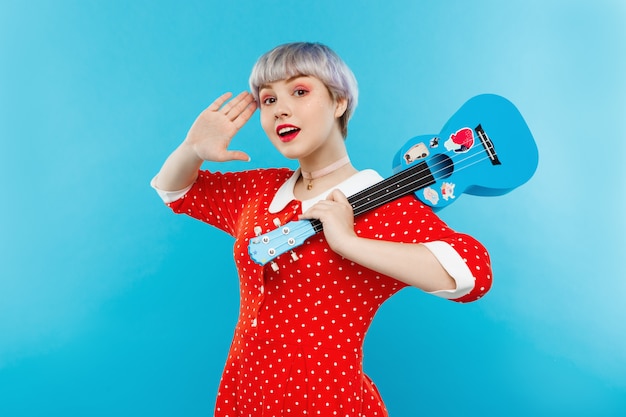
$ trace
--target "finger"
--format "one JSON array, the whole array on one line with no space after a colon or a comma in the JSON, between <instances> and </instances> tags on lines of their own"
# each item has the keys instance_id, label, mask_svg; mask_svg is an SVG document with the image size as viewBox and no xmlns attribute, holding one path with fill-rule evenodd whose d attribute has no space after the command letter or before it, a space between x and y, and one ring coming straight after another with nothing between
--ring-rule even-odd
<instances>
[{"instance_id":1,"label":"finger","mask_svg":"<svg viewBox=\"0 0 626 417\"><path fill-rule=\"evenodd\" d=\"M300 216L301 219L321 219L327 215L327 213L331 213L337 206L337 203L329 200L320 200Z\"/></svg>"},{"instance_id":2,"label":"finger","mask_svg":"<svg viewBox=\"0 0 626 417\"><path fill-rule=\"evenodd\" d=\"M232 122L233 122L237 129L240 129L251 117L257 109L257 105L254 100L246 106Z\"/></svg>"},{"instance_id":3,"label":"finger","mask_svg":"<svg viewBox=\"0 0 626 417\"><path fill-rule=\"evenodd\" d=\"M342 191L338 189L334 189L327 197L326 201L331 201L337 203L338 203L344 206L351 206L350 202L346 196Z\"/></svg>"},{"instance_id":4,"label":"finger","mask_svg":"<svg viewBox=\"0 0 626 417\"><path fill-rule=\"evenodd\" d=\"M333 189L329 194L327 197L327 200L339 202L347 201L347 199L345 195L338 189Z\"/></svg>"},{"instance_id":5,"label":"finger","mask_svg":"<svg viewBox=\"0 0 626 417\"><path fill-rule=\"evenodd\" d=\"M249 162L251 160L250 156L246 153L242 151L234 150L230 151L229 150L227 154L230 160L237 160Z\"/></svg>"},{"instance_id":6,"label":"finger","mask_svg":"<svg viewBox=\"0 0 626 417\"><path fill-rule=\"evenodd\" d=\"M225 105L225 114L229 115L233 119L239 116L243 112L253 103L256 108L256 103L252 95L246 92L244 92L239 96L231 101L227 106L229 106L227 110Z\"/></svg>"},{"instance_id":7,"label":"finger","mask_svg":"<svg viewBox=\"0 0 626 417\"><path fill-rule=\"evenodd\" d=\"M319 219L320 215L323 210L321 210L321 206L320 205L321 201L320 201L316 203L306 211L299 216L299 219Z\"/></svg>"},{"instance_id":8,"label":"finger","mask_svg":"<svg viewBox=\"0 0 626 417\"><path fill-rule=\"evenodd\" d=\"M251 94L245 91L239 94L223 106L221 110L224 114L230 116L231 120L238 116L238 115L246 106L254 100Z\"/></svg>"},{"instance_id":9,"label":"finger","mask_svg":"<svg viewBox=\"0 0 626 417\"><path fill-rule=\"evenodd\" d=\"M214 111L218 111L227 100L231 97L232 97L232 93L230 92L226 92L219 97L212 103L206 108L209 110Z\"/></svg>"}]
</instances>

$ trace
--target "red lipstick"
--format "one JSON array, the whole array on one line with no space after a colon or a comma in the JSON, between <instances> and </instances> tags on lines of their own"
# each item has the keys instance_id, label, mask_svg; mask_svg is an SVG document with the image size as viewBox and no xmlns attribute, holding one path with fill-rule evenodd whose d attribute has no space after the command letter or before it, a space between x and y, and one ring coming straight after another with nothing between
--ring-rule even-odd
<instances>
[{"instance_id":1,"label":"red lipstick","mask_svg":"<svg viewBox=\"0 0 626 417\"><path fill-rule=\"evenodd\" d=\"M276 127L276 132L278 136L281 141L286 143L294 140L300 131L300 128L290 124L282 124Z\"/></svg>"}]
</instances>

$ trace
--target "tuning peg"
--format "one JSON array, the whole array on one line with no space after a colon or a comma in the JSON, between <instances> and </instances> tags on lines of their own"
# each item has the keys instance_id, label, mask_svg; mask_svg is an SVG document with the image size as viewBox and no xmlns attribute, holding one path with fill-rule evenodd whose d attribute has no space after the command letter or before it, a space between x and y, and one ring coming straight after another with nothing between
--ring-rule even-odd
<instances>
[{"instance_id":1,"label":"tuning peg","mask_svg":"<svg viewBox=\"0 0 626 417\"><path fill-rule=\"evenodd\" d=\"M281 225L280 219L276 218L275 219L274 217L273 222L276 227L280 227Z\"/></svg>"},{"instance_id":2,"label":"tuning peg","mask_svg":"<svg viewBox=\"0 0 626 417\"><path fill-rule=\"evenodd\" d=\"M275 262L271 262L271 264L270 264L273 271L276 272L279 270L279 267L277 263Z\"/></svg>"},{"instance_id":3,"label":"tuning peg","mask_svg":"<svg viewBox=\"0 0 626 417\"><path fill-rule=\"evenodd\" d=\"M292 250L291 252L290 250L291 257L293 261L297 261L299 260L299 256L295 253L296 252Z\"/></svg>"},{"instance_id":4,"label":"tuning peg","mask_svg":"<svg viewBox=\"0 0 626 417\"><path fill-rule=\"evenodd\" d=\"M254 229L255 236L260 236L262 233L262 229L261 227L257 225L256 227L255 225L253 231Z\"/></svg>"}]
</instances>

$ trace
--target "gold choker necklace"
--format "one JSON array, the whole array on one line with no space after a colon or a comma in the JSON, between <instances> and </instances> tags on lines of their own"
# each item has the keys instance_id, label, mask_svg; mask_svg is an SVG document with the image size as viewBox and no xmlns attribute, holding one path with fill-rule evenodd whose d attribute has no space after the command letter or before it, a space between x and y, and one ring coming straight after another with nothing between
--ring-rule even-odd
<instances>
[{"instance_id":1,"label":"gold choker necklace","mask_svg":"<svg viewBox=\"0 0 626 417\"><path fill-rule=\"evenodd\" d=\"M349 156L345 156L339 160L319 170L309 172L301 169L301 173L303 178L309 181L307 185L307 190L311 190L313 186L313 180L319 178L326 176L336 171L346 165L350 162Z\"/></svg>"}]
</instances>

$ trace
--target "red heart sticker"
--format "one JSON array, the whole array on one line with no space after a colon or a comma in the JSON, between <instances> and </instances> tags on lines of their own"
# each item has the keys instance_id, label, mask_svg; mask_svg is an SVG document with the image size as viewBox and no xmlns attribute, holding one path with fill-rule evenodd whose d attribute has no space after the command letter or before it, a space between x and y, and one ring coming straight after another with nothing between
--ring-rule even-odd
<instances>
[{"instance_id":1,"label":"red heart sticker","mask_svg":"<svg viewBox=\"0 0 626 417\"><path fill-rule=\"evenodd\" d=\"M454 134L451 135L451 138L454 143L458 145L464 150L468 150L473 146L474 142L474 138L473 131L469 128L464 128L459 130Z\"/></svg>"}]
</instances>

